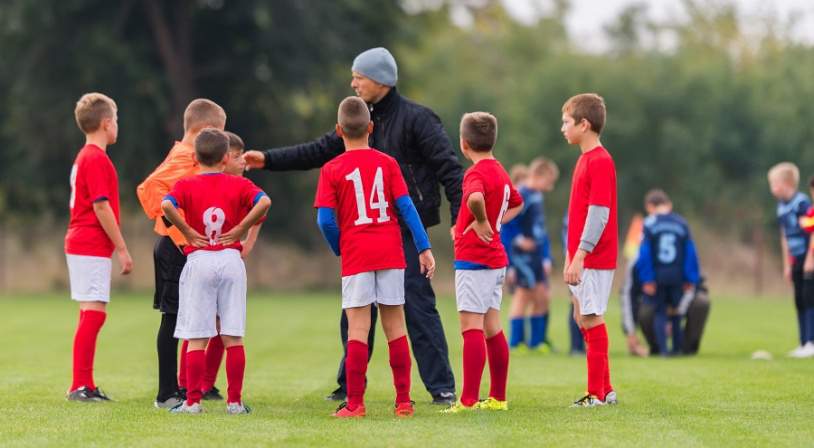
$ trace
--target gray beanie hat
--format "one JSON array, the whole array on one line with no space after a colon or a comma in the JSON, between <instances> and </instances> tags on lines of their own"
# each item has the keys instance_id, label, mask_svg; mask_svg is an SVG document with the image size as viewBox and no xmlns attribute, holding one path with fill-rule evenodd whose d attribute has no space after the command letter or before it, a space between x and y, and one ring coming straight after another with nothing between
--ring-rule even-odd
<instances>
[{"instance_id":1,"label":"gray beanie hat","mask_svg":"<svg viewBox=\"0 0 814 448\"><path fill-rule=\"evenodd\" d=\"M390 52L386 49L382 47L377 47L365 51L359 54L354 60L352 67L352 71L359 73L381 84L389 86L395 86L398 78L396 61Z\"/></svg>"}]
</instances>

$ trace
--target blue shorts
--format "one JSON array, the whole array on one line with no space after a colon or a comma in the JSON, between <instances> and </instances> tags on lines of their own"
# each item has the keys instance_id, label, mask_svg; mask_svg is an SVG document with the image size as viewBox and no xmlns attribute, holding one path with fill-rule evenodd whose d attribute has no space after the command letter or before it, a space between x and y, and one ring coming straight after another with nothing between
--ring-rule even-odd
<instances>
[{"instance_id":1,"label":"blue shorts","mask_svg":"<svg viewBox=\"0 0 814 448\"><path fill-rule=\"evenodd\" d=\"M533 289L538 285L546 282L546 278L542 258L536 253L525 253L516 251L512 253L511 262L511 267L515 269L517 287L528 289Z\"/></svg>"},{"instance_id":2,"label":"blue shorts","mask_svg":"<svg viewBox=\"0 0 814 448\"><path fill-rule=\"evenodd\" d=\"M663 307L678 307L684 294L683 285L671 285L657 284L656 296L646 296L648 302L658 308Z\"/></svg>"}]
</instances>

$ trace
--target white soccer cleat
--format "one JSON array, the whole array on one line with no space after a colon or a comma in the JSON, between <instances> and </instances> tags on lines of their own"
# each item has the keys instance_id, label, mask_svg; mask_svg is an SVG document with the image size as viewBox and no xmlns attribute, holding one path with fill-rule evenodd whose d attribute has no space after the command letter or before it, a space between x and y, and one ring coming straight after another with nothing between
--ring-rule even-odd
<instances>
[{"instance_id":1,"label":"white soccer cleat","mask_svg":"<svg viewBox=\"0 0 814 448\"><path fill-rule=\"evenodd\" d=\"M228 403L226 407L226 412L230 415L247 414L251 413L251 408L247 406L242 403Z\"/></svg>"},{"instance_id":2,"label":"white soccer cleat","mask_svg":"<svg viewBox=\"0 0 814 448\"><path fill-rule=\"evenodd\" d=\"M814 357L814 343L808 342L802 347L800 349L793 357L798 359Z\"/></svg>"},{"instance_id":3,"label":"white soccer cleat","mask_svg":"<svg viewBox=\"0 0 814 448\"><path fill-rule=\"evenodd\" d=\"M797 358L799 358L800 353L803 351L804 347L802 344L791 351L787 354L788 357Z\"/></svg>"},{"instance_id":4,"label":"white soccer cleat","mask_svg":"<svg viewBox=\"0 0 814 448\"><path fill-rule=\"evenodd\" d=\"M606 394L604 402L607 405L616 405L618 404L618 400L617 395L615 391L610 391L610 392Z\"/></svg>"},{"instance_id":5,"label":"white soccer cleat","mask_svg":"<svg viewBox=\"0 0 814 448\"><path fill-rule=\"evenodd\" d=\"M189 406L186 401L185 401L168 411L174 414L200 414L204 412L204 411L200 403L195 403Z\"/></svg>"}]
</instances>

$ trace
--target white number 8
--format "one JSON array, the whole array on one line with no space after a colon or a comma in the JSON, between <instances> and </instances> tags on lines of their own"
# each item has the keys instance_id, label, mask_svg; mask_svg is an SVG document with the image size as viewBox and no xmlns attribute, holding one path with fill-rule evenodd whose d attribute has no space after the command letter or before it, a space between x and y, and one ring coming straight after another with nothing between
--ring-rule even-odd
<instances>
[{"instance_id":1,"label":"white number 8","mask_svg":"<svg viewBox=\"0 0 814 448\"><path fill-rule=\"evenodd\" d=\"M218 244L218 239L222 232L222 228L225 222L225 214L222 209L214 207L210 207L203 213L203 220L205 227L205 231L206 235L209 239L209 244L214 246Z\"/></svg>"}]
</instances>

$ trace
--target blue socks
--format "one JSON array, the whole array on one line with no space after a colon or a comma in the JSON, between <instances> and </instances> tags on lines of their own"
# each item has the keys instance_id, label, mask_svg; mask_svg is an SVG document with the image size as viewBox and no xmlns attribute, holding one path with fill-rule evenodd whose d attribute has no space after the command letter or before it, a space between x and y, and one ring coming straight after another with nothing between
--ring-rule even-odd
<instances>
[{"instance_id":1,"label":"blue socks","mask_svg":"<svg viewBox=\"0 0 814 448\"><path fill-rule=\"evenodd\" d=\"M572 303L571 308L568 317L568 322L570 338L570 353L585 352L585 346L583 337L579 327L573 317L574 308Z\"/></svg>"},{"instance_id":2,"label":"blue socks","mask_svg":"<svg viewBox=\"0 0 814 448\"><path fill-rule=\"evenodd\" d=\"M546 314L530 317L531 334L529 344L529 348L535 348L545 341L547 327L548 315L546 312Z\"/></svg>"},{"instance_id":3,"label":"blue socks","mask_svg":"<svg viewBox=\"0 0 814 448\"><path fill-rule=\"evenodd\" d=\"M520 317L516 318L510 318L510 339L509 344L510 348L515 348L521 344L525 342L525 337L524 318Z\"/></svg>"}]
</instances>

